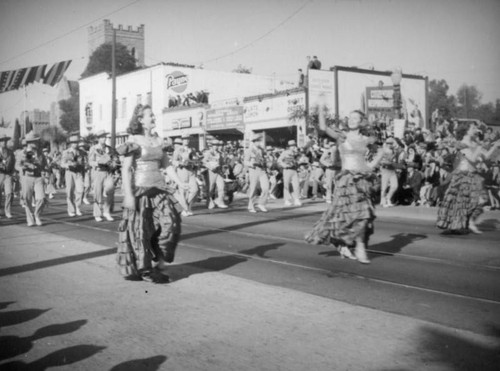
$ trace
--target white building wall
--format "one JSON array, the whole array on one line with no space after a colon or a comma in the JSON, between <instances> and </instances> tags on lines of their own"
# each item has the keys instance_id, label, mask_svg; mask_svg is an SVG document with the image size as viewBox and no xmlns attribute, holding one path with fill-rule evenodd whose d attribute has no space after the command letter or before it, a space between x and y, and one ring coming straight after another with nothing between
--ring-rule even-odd
<instances>
[{"instance_id":1,"label":"white building wall","mask_svg":"<svg viewBox=\"0 0 500 371\"><path fill-rule=\"evenodd\" d=\"M169 97L182 96L202 90L209 93L209 103L217 104L226 100L235 99L242 103L244 97L261 94L267 94L293 87L293 83L277 81L272 77L198 69L160 64L152 67L133 72L117 77L116 82L117 115L116 126L116 133L125 131L139 98L142 104L148 104L148 94L151 94L151 101L154 113L156 117L157 129L159 135L171 128L165 126L163 110L168 104ZM111 131L111 94L112 84L111 79L107 73L103 73L84 79L80 80L80 131L83 135L100 130ZM184 75L183 84L174 86L168 86L169 75ZM93 116L91 124L87 124L85 108L90 102L92 106Z\"/></svg>"}]
</instances>

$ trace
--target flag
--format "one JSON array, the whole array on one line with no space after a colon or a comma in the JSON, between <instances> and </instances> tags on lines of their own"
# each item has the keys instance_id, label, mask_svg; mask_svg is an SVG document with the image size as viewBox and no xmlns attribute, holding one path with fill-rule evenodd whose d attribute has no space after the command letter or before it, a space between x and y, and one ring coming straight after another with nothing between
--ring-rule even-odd
<instances>
[{"instance_id":1,"label":"flag","mask_svg":"<svg viewBox=\"0 0 500 371\"><path fill-rule=\"evenodd\" d=\"M66 61L55 63L45 75L43 79L43 83L51 86L55 86L62 78L65 72L71 63L73 61L70 60Z\"/></svg>"},{"instance_id":2,"label":"flag","mask_svg":"<svg viewBox=\"0 0 500 371\"><path fill-rule=\"evenodd\" d=\"M20 84L20 87L27 85L34 82L39 82L43 77L44 76L47 65L41 65L37 66L29 67L23 79Z\"/></svg>"},{"instance_id":3,"label":"flag","mask_svg":"<svg viewBox=\"0 0 500 371\"><path fill-rule=\"evenodd\" d=\"M31 83L39 81L43 78L45 70L48 65L41 65L37 66L8 71L0 72L0 93L18 89L22 87Z\"/></svg>"}]
</instances>

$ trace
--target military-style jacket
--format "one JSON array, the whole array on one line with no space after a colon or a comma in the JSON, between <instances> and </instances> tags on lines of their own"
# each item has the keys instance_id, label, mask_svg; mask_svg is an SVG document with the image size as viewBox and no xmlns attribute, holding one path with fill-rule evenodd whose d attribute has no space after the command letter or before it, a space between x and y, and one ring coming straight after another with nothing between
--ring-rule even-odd
<instances>
[{"instance_id":1,"label":"military-style jacket","mask_svg":"<svg viewBox=\"0 0 500 371\"><path fill-rule=\"evenodd\" d=\"M296 170L298 166L297 157L298 159L299 153L294 151L290 149L285 149L281 154L278 159L278 165L282 167L284 169L292 169Z\"/></svg>"},{"instance_id":2,"label":"military-style jacket","mask_svg":"<svg viewBox=\"0 0 500 371\"><path fill-rule=\"evenodd\" d=\"M260 168L265 170L266 168L266 154L265 150L261 148L254 145L251 145L247 150L245 154L245 165L250 168Z\"/></svg>"},{"instance_id":3,"label":"military-style jacket","mask_svg":"<svg viewBox=\"0 0 500 371\"><path fill-rule=\"evenodd\" d=\"M85 172L87 164L87 156L86 152L79 149L67 148L62 154L61 163L61 167L62 167L72 172L77 172L81 173Z\"/></svg>"},{"instance_id":4,"label":"military-style jacket","mask_svg":"<svg viewBox=\"0 0 500 371\"><path fill-rule=\"evenodd\" d=\"M88 163L90 167L98 171L106 171L110 172L116 169L117 165L118 157L112 147L106 145L102 146L100 144L96 144L90 148L88 156Z\"/></svg>"},{"instance_id":5,"label":"military-style jacket","mask_svg":"<svg viewBox=\"0 0 500 371\"><path fill-rule=\"evenodd\" d=\"M35 151L30 150L27 148L22 151L20 155L19 163L19 167L22 172L22 174L26 176L41 177L43 172L47 171L47 160L43 153L39 153Z\"/></svg>"},{"instance_id":6,"label":"military-style jacket","mask_svg":"<svg viewBox=\"0 0 500 371\"><path fill-rule=\"evenodd\" d=\"M203 163L203 165L210 170L214 172L221 170L222 164L222 157L220 153L216 151L214 154L211 150L208 150L204 152Z\"/></svg>"},{"instance_id":7,"label":"military-style jacket","mask_svg":"<svg viewBox=\"0 0 500 371\"><path fill-rule=\"evenodd\" d=\"M15 158L14 154L9 148L1 147L0 150L0 174L5 174L12 175L15 169Z\"/></svg>"}]
</instances>

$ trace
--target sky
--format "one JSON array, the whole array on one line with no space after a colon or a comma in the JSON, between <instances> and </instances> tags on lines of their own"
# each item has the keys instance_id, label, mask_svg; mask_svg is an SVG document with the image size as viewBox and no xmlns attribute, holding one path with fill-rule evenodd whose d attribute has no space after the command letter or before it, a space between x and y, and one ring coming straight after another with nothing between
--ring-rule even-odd
<instances>
[{"instance_id":1,"label":"sky","mask_svg":"<svg viewBox=\"0 0 500 371\"><path fill-rule=\"evenodd\" d=\"M72 63L65 76L77 80L88 62L88 27L109 19L115 27L119 25L136 27L145 24L145 65L152 65L162 62L174 62L202 66L206 69L230 71L240 65L251 68L255 75L274 75L278 78L297 81L297 68L306 68L306 55L317 55L325 70L334 65L385 70L400 68L405 73L427 76L431 79L445 79L450 87L450 93L454 95L461 84L475 85L483 95L482 103L493 102L500 97L500 0L228 0L0 0L0 71L8 70L71 59ZM54 98L56 89L36 83L24 90L0 94L0 115L8 119L18 116L23 109L46 109Z\"/></svg>"}]
</instances>

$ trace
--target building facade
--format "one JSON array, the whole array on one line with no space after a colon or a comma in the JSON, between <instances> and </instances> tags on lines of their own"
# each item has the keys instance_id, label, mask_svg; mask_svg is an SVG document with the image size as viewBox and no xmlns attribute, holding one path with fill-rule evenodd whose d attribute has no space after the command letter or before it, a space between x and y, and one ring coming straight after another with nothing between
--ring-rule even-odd
<instances>
[{"instance_id":1,"label":"building facade","mask_svg":"<svg viewBox=\"0 0 500 371\"><path fill-rule=\"evenodd\" d=\"M105 19L102 23L96 26L92 26L88 27L88 39L89 57L101 44L113 42L113 29L116 33L116 42L125 45L132 56L136 59L138 66L144 66L145 64L144 57L145 59L145 26L142 24L135 30L129 25L126 30L122 25L118 25L118 28L114 29L113 25L109 20Z\"/></svg>"},{"instance_id":2,"label":"building facade","mask_svg":"<svg viewBox=\"0 0 500 371\"><path fill-rule=\"evenodd\" d=\"M244 97L271 94L278 90L286 90L293 86L292 82L276 81L273 77L208 70L171 64L161 64L128 73L116 78L116 133L126 131L134 108L138 103L151 105L156 116L157 133L162 137L175 137L184 134L203 136L209 131L217 132L221 135L239 136L243 139L244 129L240 123L239 127L229 127L223 128L213 125L209 127L207 119L218 113L210 110L234 106L239 107L241 120L243 116ZM101 130L111 131L111 116L112 80L106 72L80 80L80 133L84 135Z\"/></svg>"}]
</instances>

